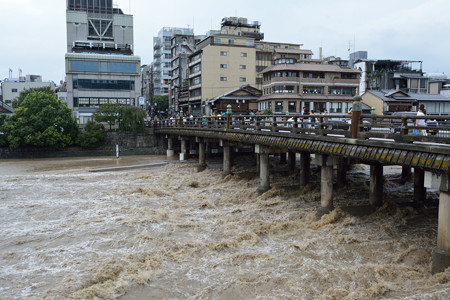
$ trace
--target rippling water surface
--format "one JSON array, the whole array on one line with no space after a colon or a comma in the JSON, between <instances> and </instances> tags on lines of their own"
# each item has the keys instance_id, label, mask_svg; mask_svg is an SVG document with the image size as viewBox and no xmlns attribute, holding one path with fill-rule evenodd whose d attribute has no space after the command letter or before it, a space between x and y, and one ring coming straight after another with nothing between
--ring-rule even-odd
<instances>
[{"instance_id":1,"label":"rippling water surface","mask_svg":"<svg viewBox=\"0 0 450 300\"><path fill-rule=\"evenodd\" d=\"M298 178L282 172L274 173L271 179L272 190L262 195L255 193L259 182L251 167L236 167L233 174L222 179L220 169L210 169L196 174L194 164L169 164L163 167L113 172L91 173L88 169L162 161L164 157L126 157L118 159L98 158L43 160L0 160L0 299L299 299L450 299L450 270L433 276L430 272L432 250L436 245L437 214L432 204L421 214L406 205L384 205L377 213L364 217L355 217L339 208L317 221L316 209L320 204L320 180L316 175L308 186L299 189ZM356 165L350 173L348 186L335 191L335 206L368 204L367 169ZM408 202L412 198L411 183L400 184L395 168L386 173L386 196L390 201ZM432 192L428 196L435 202L437 195Z\"/></svg>"}]
</instances>

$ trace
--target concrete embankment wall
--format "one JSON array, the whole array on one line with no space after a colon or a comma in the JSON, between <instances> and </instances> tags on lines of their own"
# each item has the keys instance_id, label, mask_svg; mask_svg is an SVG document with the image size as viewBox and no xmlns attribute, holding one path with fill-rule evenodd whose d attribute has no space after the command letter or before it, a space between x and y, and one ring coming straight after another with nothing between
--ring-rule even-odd
<instances>
[{"instance_id":1,"label":"concrete embankment wall","mask_svg":"<svg viewBox=\"0 0 450 300\"><path fill-rule=\"evenodd\" d=\"M69 147L59 150L48 148L36 147L24 148L12 150L8 148L0 148L0 159L15 158L41 158L64 157L106 156L116 156L116 145L119 145L120 155L124 156L129 155L161 155L166 154L167 143L163 135L156 135L150 130L145 133L138 134L132 133L105 132L104 143L100 146L93 149L87 149L80 147Z\"/></svg>"}]
</instances>

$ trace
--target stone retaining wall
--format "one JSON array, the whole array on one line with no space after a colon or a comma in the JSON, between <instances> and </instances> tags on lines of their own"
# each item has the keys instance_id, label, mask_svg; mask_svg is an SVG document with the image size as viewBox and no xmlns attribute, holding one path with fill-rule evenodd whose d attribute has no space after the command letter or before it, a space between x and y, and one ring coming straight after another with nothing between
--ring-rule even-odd
<instances>
[{"instance_id":1,"label":"stone retaining wall","mask_svg":"<svg viewBox=\"0 0 450 300\"><path fill-rule=\"evenodd\" d=\"M93 149L85 149L81 147L68 147L61 150L56 150L49 148L44 148L34 147L11 150L8 148L0 148L0 159L14 158L18 159L29 158L41 158L64 157L106 156L116 156L116 145L119 145L120 155L124 156L129 155L166 155L167 143L163 135L155 135L152 130L145 133L139 134L130 133L130 134L114 132L105 132L105 137L103 145Z\"/></svg>"}]
</instances>

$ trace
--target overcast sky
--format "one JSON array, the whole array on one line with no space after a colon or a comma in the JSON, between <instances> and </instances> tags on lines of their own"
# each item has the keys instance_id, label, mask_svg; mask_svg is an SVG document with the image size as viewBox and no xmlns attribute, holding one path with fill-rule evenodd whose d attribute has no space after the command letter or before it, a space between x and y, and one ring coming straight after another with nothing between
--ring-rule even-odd
<instances>
[{"instance_id":1,"label":"overcast sky","mask_svg":"<svg viewBox=\"0 0 450 300\"><path fill-rule=\"evenodd\" d=\"M339 56L344 59L348 59L349 50L367 50L370 59L393 59L423 61L423 70L427 73L446 73L450 78L450 40L448 36L450 29L450 0L379 0L373 1L349 0L285 0L281 1L255 0L208 0L183 0L161 1L137 0L113 0L123 11L134 15L134 33L135 55L140 56L142 64L150 64L153 59L153 39L162 27L194 27L194 33L200 35L212 29L220 29L221 18L233 16L245 17L250 21L259 21L266 41L296 43L303 44L303 48L312 50L316 59L319 54L319 48L323 47L323 56ZM8 77L10 67L13 71L13 77L18 77L18 68L22 69L23 75L30 74L42 75L44 79L58 82L65 77L64 58L66 50L66 25L65 20L66 0L0 0L1 45L0 50L0 79Z\"/></svg>"}]
</instances>

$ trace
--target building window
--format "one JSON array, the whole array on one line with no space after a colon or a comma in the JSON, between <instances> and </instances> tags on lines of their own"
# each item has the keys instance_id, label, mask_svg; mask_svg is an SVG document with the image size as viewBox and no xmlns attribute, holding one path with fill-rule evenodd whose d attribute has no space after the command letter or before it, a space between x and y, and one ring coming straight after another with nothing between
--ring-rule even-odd
<instances>
[{"instance_id":1,"label":"building window","mask_svg":"<svg viewBox=\"0 0 450 300\"><path fill-rule=\"evenodd\" d=\"M12 88L11 91L13 93L17 93L18 91L18 89L14 88Z\"/></svg>"},{"instance_id":2,"label":"building window","mask_svg":"<svg viewBox=\"0 0 450 300\"><path fill-rule=\"evenodd\" d=\"M254 46L254 42L252 41L247 41L246 44L246 46L253 47Z\"/></svg>"},{"instance_id":3,"label":"building window","mask_svg":"<svg viewBox=\"0 0 450 300\"><path fill-rule=\"evenodd\" d=\"M220 77L220 81L227 81L227 77Z\"/></svg>"},{"instance_id":4,"label":"building window","mask_svg":"<svg viewBox=\"0 0 450 300\"><path fill-rule=\"evenodd\" d=\"M83 90L134 90L135 86L135 82L126 80L105 80L83 79L74 79L73 82L73 88Z\"/></svg>"},{"instance_id":5,"label":"building window","mask_svg":"<svg viewBox=\"0 0 450 300\"><path fill-rule=\"evenodd\" d=\"M278 47L275 45L270 45L269 48L270 50L274 50Z\"/></svg>"},{"instance_id":6,"label":"building window","mask_svg":"<svg viewBox=\"0 0 450 300\"><path fill-rule=\"evenodd\" d=\"M240 82L246 82L246 77L240 77Z\"/></svg>"},{"instance_id":7,"label":"building window","mask_svg":"<svg viewBox=\"0 0 450 300\"><path fill-rule=\"evenodd\" d=\"M192 74L199 72L200 72L201 68L201 65L199 64L197 65L195 65L192 69Z\"/></svg>"},{"instance_id":8,"label":"building window","mask_svg":"<svg viewBox=\"0 0 450 300\"><path fill-rule=\"evenodd\" d=\"M294 101L289 101L289 105L288 110L290 113L295 113L296 111L296 102Z\"/></svg>"},{"instance_id":9,"label":"building window","mask_svg":"<svg viewBox=\"0 0 450 300\"><path fill-rule=\"evenodd\" d=\"M303 94L323 94L323 87L311 86L304 86L303 89Z\"/></svg>"},{"instance_id":10,"label":"building window","mask_svg":"<svg viewBox=\"0 0 450 300\"><path fill-rule=\"evenodd\" d=\"M80 61L74 60L70 62L71 66L71 71L74 72L98 72L99 70L99 65L98 61Z\"/></svg>"},{"instance_id":11,"label":"building window","mask_svg":"<svg viewBox=\"0 0 450 300\"><path fill-rule=\"evenodd\" d=\"M247 53L245 52L241 52L240 56L243 57L247 57Z\"/></svg>"},{"instance_id":12,"label":"building window","mask_svg":"<svg viewBox=\"0 0 450 300\"><path fill-rule=\"evenodd\" d=\"M100 72L108 72L108 62L100 62Z\"/></svg>"},{"instance_id":13,"label":"building window","mask_svg":"<svg viewBox=\"0 0 450 300\"><path fill-rule=\"evenodd\" d=\"M221 39L219 38L215 38L214 41L215 44L221 44Z\"/></svg>"},{"instance_id":14,"label":"building window","mask_svg":"<svg viewBox=\"0 0 450 300\"><path fill-rule=\"evenodd\" d=\"M235 41L231 39L229 40L228 41L229 46L230 45L234 45L234 43Z\"/></svg>"},{"instance_id":15,"label":"building window","mask_svg":"<svg viewBox=\"0 0 450 300\"><path fill-rule=\"evenodd\" d=\"M220 64L220 68L225 69L227 68L227 64Z\"/></svg>"},{"instance_id":16,"label":"building window","mask_svg":"<svg viewBox=\"0 0 450 300\"><path fill-rule=\"evenodd\" d=\"M342 94L346 95L350 95L354 96L356 93L356 88L342 88Z\"/></svg>"},{"instance_id":17,"label":"building window","mask_svg":"<svg viewBox=\"0 0 450 300\"><path fill-rule=\"evenodd\" d=\"M227 56L227 51L221 51L220 54L222 56Z\"/></svg>"},{"instance_id":18,"label":"building window","mask_svg":"<svg viewBox=\"0 0 450 300\"><path fill-rule=\"evenodd\" d=\"M342 103L340 102L331 102L330 105L330 113L342 113Z\"/></svg>"},{"instance_id":19,"label":"building window","mask_svg":"<svg viewBox=\"0 0 450 300\"><path fill-rule=\"evenodd\" d=\"M273 86L272 89L273 93L294 93L295 89L295 87L293 86Z\"/></svg>"},{"instance_id":20,"label":"building window","mask_svg":"<svg viewBox=\"0 0 450 300\"><path fill-rule=\"evenodd\" d=\"M328 93L331 95L340 95L341 93L341 88L331 87L330 86Z\"/></svg>"},{"instance_id":21,"label":"building window","mask_svg":"<svg viewBox=\"0 0 450 300\"><path fill-rule=\"evenodd\" d=\"M325 76L323 72L306 72L304 73L303 74L303 78L314 78L312 79L320 78L324 78Z\"/></svg>"},{"instance_id":22,"label":"building window","mask_svg":"<svg viewBox=\"0 0 450 300\"><path fill-rule=\"evenodd\" d=\"M355 79L357 78L356 75L357 74L349 73L341 73L341 79Z\"/></svg>"},{"instance_id":23,"label":"building window","mask_svg":"<svg viewBox=\"0 0 450 300\"><path fill-rule=\"evenodd\" d=\"M283 111L283 102L281 101L276 101L275 104L275 112L280 113L284 112Z\"/></svg>"},{"instance_id":24,"label":"building window","mask_svg":"<svg viewBox=\"0 0 450 300\"><path fill-rule=\"evenodd\" d=\"M246 65L240 65L240 69L246 69Z\"/></svg>"}]
</instances>

